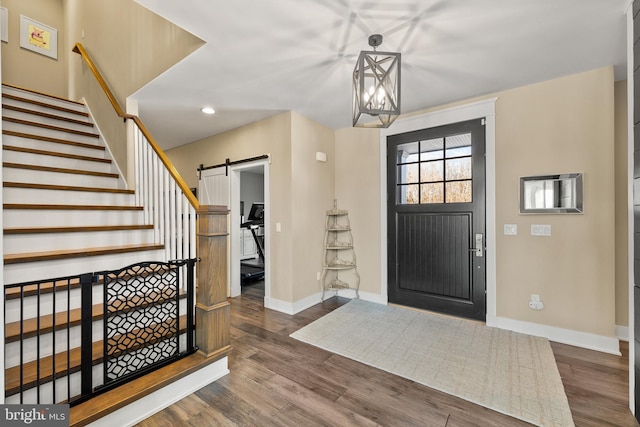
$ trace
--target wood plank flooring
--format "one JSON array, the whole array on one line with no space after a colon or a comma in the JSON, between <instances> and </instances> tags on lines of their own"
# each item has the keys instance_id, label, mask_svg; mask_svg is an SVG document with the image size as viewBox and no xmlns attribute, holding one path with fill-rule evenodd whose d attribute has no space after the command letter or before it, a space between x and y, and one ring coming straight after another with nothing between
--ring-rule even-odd
<instances>
[{"instance_id":1,"label":"wood plank flooring","mask_svg":"<svg viewBox=\"0 0 640 427\"><path fill-rule=\"evenodd\" d=\"M139 427L174 426L372 426L427 426L452 427L475 426L525 426L529 424L413 382L289 338L289 334L347 302L345 298L333 298L294 316L263 309L263 289L259 283L245 288L243 295L231 300L231 318L232 350L229 361L231 373L140 423ZM638 426L628 408L627 353L619 357L554 343L552 346L565 387L576 426Z\"/></svg>"}]
</instances>

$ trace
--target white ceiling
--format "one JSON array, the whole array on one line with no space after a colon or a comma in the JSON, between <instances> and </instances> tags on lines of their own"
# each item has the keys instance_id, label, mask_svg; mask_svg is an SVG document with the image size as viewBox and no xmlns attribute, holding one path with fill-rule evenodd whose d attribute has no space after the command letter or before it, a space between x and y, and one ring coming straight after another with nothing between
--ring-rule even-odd
<instances>
[{"instance_id":1,"label":"white ceiling","mask_svg":"<svg viewBox=\"0 0 640 427\"><path fill-rule=\"evenodd\" d=\"M624 14L628 0L246 0L135 0L139 3L206 41L205 45L133 95L139 104L140 116L163 148L167 149L248 124L284 111L293 110L326 126L337 129L351 126L351 76L359 51L369 49L368 36L377 32L384 35L381 51L398 51L402 53L402 111L407 112L614 64L617 80L626 77L626 19ZM206 117L199 111L203 105L212 105L218 113Z\"/></svg>"}]
</instances>

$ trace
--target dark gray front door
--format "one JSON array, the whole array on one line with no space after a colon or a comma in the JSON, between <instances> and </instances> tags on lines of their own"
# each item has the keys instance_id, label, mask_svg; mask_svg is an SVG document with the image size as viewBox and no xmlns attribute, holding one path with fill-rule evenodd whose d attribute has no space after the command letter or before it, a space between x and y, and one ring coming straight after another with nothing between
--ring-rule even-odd
<instances>
[{"instance_id":1,"label":"dark gray front door","mask_svg":"<svg viewBox=\"0 0 640 427\"><path fill-rule=\"evenodd\" d=\"M388 293L389 302L476 319L486 320L485 269L485 128L483 119L464 122L387 137L388 215Z\"/></svg>"}]
</instances>

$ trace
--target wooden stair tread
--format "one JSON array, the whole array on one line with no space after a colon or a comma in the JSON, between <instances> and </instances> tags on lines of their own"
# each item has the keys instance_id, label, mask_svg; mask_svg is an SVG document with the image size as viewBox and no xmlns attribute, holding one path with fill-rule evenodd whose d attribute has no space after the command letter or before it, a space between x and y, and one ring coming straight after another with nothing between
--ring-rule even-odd
<instances>
[{"instance_id":1,"label":"wooden stair tread","mask_svg":"<svg viewBox=\"0 0 640 427\"><path fill-rule=\"evenodd\" d=\"M18 152L40 155L65 158L79 160L102 163L106 163L111 164L113 160L103 158L86 156L78 155L74 154L43 150L29 148L16 146L7 145L3 145L2 149L4 150Z\"/></svg>"},{"instance_id":2,"label":"wooden stair tread","mask_svg":"<svg viewBox=\"0 0 640 427\"><path fill-rule=\"evenodd\" d=\"M231 350L231 346L225 346L215 354L208 357L201 353L197 352L159 369L127 383L126 387L119 387L99 395L70 409L70 427L81 427L97 420L102 417L181 379L206 366L215 362L228 355Z\"/></svg>"},{"instance_id":3,"label":"wooden stair tread","mask_svg":"<svg viewBox=\"0 0 640 427\"><path fill-rule=\"evenodd\" d=\"M16 254L4 254L4 260L5 264L14 264L18 263L31 262L55 260L73 258L97 256L153 250L159 250L164 248L164 244L141 244L139 245L131 245L113 246L94 248L88 248L69 250L24 253Z\"/></svg>"},{"instance_id":4,"label":"wooden stair tread","mask_svg":"<svg viewBox=\"0 0 640 427\"><path fill-rule=\"evenodd\" d=\"M138 225L123 225L101 226L84 226L62 227L42 227L20 228L4 228L4 235L27 234L62 233L85 232L127 231L130 230L151 230L154 226L151 224L142 224Z\"/></svg>"},{"instance_id":5,"label":"wooden stair tread","mask_svg":"<svg viewBox=\"0 0 640 427\"><path fill-rule=\"evenodd\" d=\"M37 204L18 204L6 203L2 205L4 209L41 210L67 210L71 211L84 210L88 210L93 211L97 210L116 211L140 211L144 208L140 206L116 205L71 205Z\"/></svg>"},{"instance_id":6,"label":"wooden stair tread","mask_svg":"<svg viewBox=\"0 0 640 427\"><path fill-rule=\"evenodd\" d=\"M54 356L47 356L40 359L40 364L35 360L23 364L23 391L36 386L39 372L40 384L51 381L54 375ZM113 338L119 340L130 337L131 346L120 348L109 356L116 356L137 350L147 344L153 344L175 336L174 334L158 335L154 332L158 326L165 328L174 327L175 321L153 324L148 326L150 336L143 345L134 339L140 334L140 328L123 335L118 335ZM55 377L59 378L80 371L81 365L81 347L75 347L68 351L62 351L55 354ZM5 398L20 392L20 365L5 369ZM92 363L94 366L103 362L104 341L100 340L92 343ZM178 320L178 334L184 333L186 329L186 316L182 315ZM67 367L67 357L69 357L69 364Z\"/></svg>"},{"instance_id":7,"label":"wooden stair tread","mask_svg":"<svg viewBox=\"0 0 640 427\"><path fill-rule=\"evenodd\" d=\"M53 315L43 315L39 317L40 334L46 334L54 331L54 320L55 322L55 330L60 330L80 325L81 309L78 308L67 311L55 313L55 320ZM5 343L10 343L20 340L20 321L5 323ZM25 319L22 323L23 327L23 338L30 338L35 336L38 329L38 318ZM92 320L98 320L103 318L103 304L97 304L92 306Z\"/></svg>"},{"instance_id":8,"label":"wooden stair tread","mask_svg":"<svg viewBox=\"0 0 640 427\"><path fill-rule=\"evenodd\" d=\"M73 278L59 280L55 282L44 282L37 284L26 284L23 286L13 286L10 284L5 284L5 300L17 299L22 296L27 297L37 295L39 291L40 295L55 292L66 292L67 288L74 289L81 287L81 285L79 277L71 277ZM102 286L103 282L102 278L98 276L97 280L92 281L92 286ZM140 274L144 275L145 271L141 271ZM151 226L143 226L146 227L153 227Z\"/></svg>"},{"instance_id":9,"label":"wooden stair tread","mask_svg":"<svg viewBox=\"0 0 640 427\"><path fill-rule=\"evenodd\" d=\"M29 126L36 127L49 130L62 132L94 138L99 138L99 134L92 132L83 131L57 126L21 119L10 117L3 116L2 120L7 122Z\"/></svg>"},{"instance_id":10,"label":"wooden stair tread","mask_svg":"<svg viewBox=\"0 0 640 427\"><path fill-rule=\"evenodd\" d=\"M14 111L22 113L35 115L44 118L58 120L66 122L93 128L94 124L90 122L76 119L69 118L64 116L57 115L19 107L11 105L2 104L2 109Z\"/></svg>"},{"instance_id":11,"label":"wooden stair tread","mask_svg":"<svg viewBox=\"0 0 640 427\"><path fill-rule=\"evenodd\" d=\"M29 164L25 164L9 162L3 162L3 167L17 169L31 170L47 172L63 173L68 174L83 175L100 177L111 178L119 178L119 174L115 173L99 172L87 170L74 169L53 167L48 166L44 166Z\"/></svg>"},{"instance_id":12,"label":"wooden stair tread","mask_svg":"<svg viewBox=\"0 0 640 427\"><path fill-rule=\"evenodd\" d=\"M19 287L5 287L5 300L19 299L23 295L24 297L33 296L38 294L38 287L40 295L55 292L67 291L67 288L76 289L82 285L77 277L72 279L53 282L46 282L39 284L41 285L35 284L25 285L22 289ZM102 281L93 282L92 285L102 285Z\"/></svg>"},{"instance_id":13,"label":"wooden stair tread","mask_svg":"<svg viewBox=\"0 0 640 427\"><path fill-rule=\"evenodd\" d=\"M5 87L14 89L39 95L44 97L58 100L81 106L84 106L85 104L81 102L72 100L55 95L23 87L8 83L2 83L2 86ZM6 96L8 94L2 93L2 96Z\"/></svg>"},{"instance_id":14,"label":"wooden stair tread","mask_svg":"<svg viewBox=\"0 0 640 427\"><path fill-rule=\"evenodd\" d=\"M40 334L47 334L53 331L55 321L55 330L61 330L80 325L81 321L81 308L56 313L55 317L51 314L39 316ZM164 303L175 298L170 294L161 290L155 299L148 295L139 293L132 295L127 299L121 297L120 306L116 309L111 310L111 313L124 313L130 311ZM14 342L20 339L20 321L6 323L5 328L5 343ZM22 332L23 338L29 338L37 335L38 328L38 318L23 319L22 326ZM103 319L103 303L92 305L92 321ZM178 298L182 298L186 297L186 293L179 290Z\"/></svg>"},{"instance_id":15,"label":"wooden stair tread","mask_svg":"<svg viewBox=\"0 0 640 427\"><path fill-rule=\"evenodd\" d=\"M106 148L104 146L80 142L45 136L7 130L3 130L2 133L5 135L37 140L56 143L68 145L77 147L100 150L105 152Z\"/></svg>"},{"instance_id":16,"label":"wooden stair tread","mask_svg":"<svg viewBox=\"0 0 640 427\"><path fill-rule=\"evenodd\" d=\"M4 182L3 186L7 188L44 189L47 190L72 191L105 193L126 194L135 194L134 190L110 188L94 187L88 187L72 186L49 184L26 183L16 182Z\"/></svg>"},{"instance_id":17,"label":"wooden stair tread","mask_svg":"<svg viewBox=\"0 0 640 427\"><path fill-rule=\"evenodd\" d=\"M74 109L68 108L44 102L30 99L22 97L16 95L3 93L2 96L4 98L31 104L60 111L85 117L89 117L89 114L85 111L79 111ZM67 100L63 101L74 103L78 105L84 106L84 104L73 101Z\"/></svg>"}]
</instances>

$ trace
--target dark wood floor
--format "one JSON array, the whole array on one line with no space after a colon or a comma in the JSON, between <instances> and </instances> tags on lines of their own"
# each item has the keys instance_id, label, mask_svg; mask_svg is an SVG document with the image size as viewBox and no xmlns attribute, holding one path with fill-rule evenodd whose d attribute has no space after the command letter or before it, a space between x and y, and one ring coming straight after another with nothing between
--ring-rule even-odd
<instances>
[{"instance_id":1,"label":"dark wood floor","mask_svg":"<svg viewBox=\"0 0 640 427\"><path fill-rule=\"evenodd\" d=\"M289 334L347 302L344 298L333 298L294 316L263 309L263 287L259 284L245 287L242 296L231 300L231 327L233 351L229 360L231 373L142 422L140 427L169 426L369 426L524 426L529 424L446 394L289 338ZM552 346L565 387L576 426L638 426L628 408L627 353L619 357L554 343Z\"/></svg>"}]
</instances>

